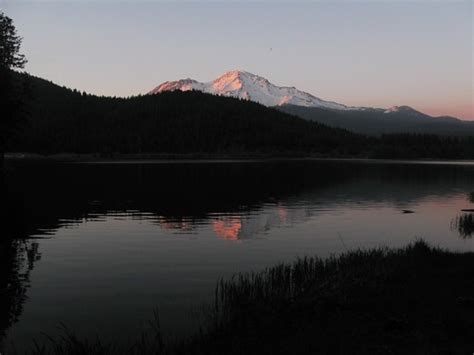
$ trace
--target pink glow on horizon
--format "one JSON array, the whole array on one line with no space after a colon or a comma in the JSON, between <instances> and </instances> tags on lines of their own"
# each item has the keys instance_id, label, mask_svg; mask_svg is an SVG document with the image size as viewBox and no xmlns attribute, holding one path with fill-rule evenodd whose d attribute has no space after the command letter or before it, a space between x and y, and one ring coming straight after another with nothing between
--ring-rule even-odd
<instances>
[{"instance_id":1,"label":"pink glow on horizon","mask_svg":"<svg viewBox=\"0 0 474 355\"><path fill-rule=\"evenodd\" d=\"M454 107L428 107L420 108L420 112L421 111L432 116L452 116L464 120L474 120L474 105L470 105L461 105Z\"/></svg>"}]
</instances>

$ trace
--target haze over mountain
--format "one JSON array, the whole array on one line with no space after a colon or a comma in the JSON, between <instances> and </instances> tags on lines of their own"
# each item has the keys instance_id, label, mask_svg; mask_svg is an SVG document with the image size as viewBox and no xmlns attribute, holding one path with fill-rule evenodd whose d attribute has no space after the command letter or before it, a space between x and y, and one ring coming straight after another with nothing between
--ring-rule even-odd
<instances>
[{"instance_id":1,"label":"haze over mountain","mask_svg":"<svg viewBox=\"0 0 474 355\"><path fill-rule=\"evenodd\" d=\"M330 126L344 128L355 132L367 134L402 133L424 133L450 135L474 135L474 122L466 122L450 116L432 117L411 107L404 105L387 108L356 107L321 99L313 95L293 87L281 87L260 76L245 71L233 70L225 73L213 81L204 83L189 78L175 81L168 81L161 84L149 92L149 94L157 94L168 91L189 91L194 90L220 96L233 97L256 102L269 107L274 107L285 112L296 115L307 120L316 121Z\"/></svg>"}]
</instances>

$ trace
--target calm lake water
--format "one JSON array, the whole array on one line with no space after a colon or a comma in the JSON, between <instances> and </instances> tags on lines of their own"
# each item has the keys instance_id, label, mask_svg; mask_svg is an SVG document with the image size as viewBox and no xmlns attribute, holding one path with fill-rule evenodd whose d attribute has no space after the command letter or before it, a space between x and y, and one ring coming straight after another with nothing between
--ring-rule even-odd
<instances>
[{"instance_id":1,"label":"calm lake water","mask_svg":"<svg viewBox=\"0 0 474 355\"><path fill-rule=\"evenodd\" d=\"M211 300L216 280L241 271L259 270L281 261L293 261L297 256L312 255L326 256L350 249L383 246L403 246L421 237L431 244L458 251L474 251L474 244L469 234L459 232L455 219L467 213L460 210L474 208L468 196L474 189L474 164L453 164L394 162L290 160L285 161L209 162L145 162L69 164L22 163L11 166L6 183L8 213L5 230L12 236L30 238L17 246L22 249L16 263L23 261L15 275L24 289L12 298L0 317L16 314L17 321L2 322L6 328L5 345L14 342L18 349L24 349L33 339L42 340L41 333L59 335L58 326L63 323L80 335L124 340L137 334L151 317L154 309L158 308L163 329L178 336L192 332L197 322L195 313L201 305Z\"/></svg>"}]
</instances>

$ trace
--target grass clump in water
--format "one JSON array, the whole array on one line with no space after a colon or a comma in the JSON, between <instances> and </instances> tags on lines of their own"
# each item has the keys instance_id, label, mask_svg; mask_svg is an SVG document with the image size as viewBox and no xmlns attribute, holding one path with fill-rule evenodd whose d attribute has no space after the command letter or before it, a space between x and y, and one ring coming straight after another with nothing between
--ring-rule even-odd
<instances>
[{"instance_id":1,"label":"grass clump in water","mask_svg":"<svg viewBox=\"0 0 474 355\"><path fill-rule=\"evenodd\" d=\"M474 213L467 213L458 216L454 219L454 223L453 223L455 227L458 231L460 236L465 239L470 238L474 235Z\"/></svg>"}]
</instances>

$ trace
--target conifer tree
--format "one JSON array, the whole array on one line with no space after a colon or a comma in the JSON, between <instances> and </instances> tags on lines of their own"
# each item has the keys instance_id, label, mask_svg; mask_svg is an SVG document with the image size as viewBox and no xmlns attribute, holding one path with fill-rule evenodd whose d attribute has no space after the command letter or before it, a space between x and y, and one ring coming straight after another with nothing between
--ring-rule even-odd
<instances>
[{"instance_id":1,"label":"conifer tree","mask_svg":"<svg viewBox=\"0 0 474 355\"><path fill-rule=\"evenodd\" d=\"M7 141L18 126L18 122L21 115L22 90L12 82L11 69L22 69L26 63L26 59L24 55L20 53L22 38L18 35L12 19L7 16L2 12L0 12L0 169L3 169L4 155Z\"/></svg>"}]
</instances>

